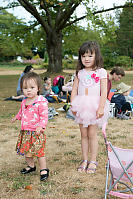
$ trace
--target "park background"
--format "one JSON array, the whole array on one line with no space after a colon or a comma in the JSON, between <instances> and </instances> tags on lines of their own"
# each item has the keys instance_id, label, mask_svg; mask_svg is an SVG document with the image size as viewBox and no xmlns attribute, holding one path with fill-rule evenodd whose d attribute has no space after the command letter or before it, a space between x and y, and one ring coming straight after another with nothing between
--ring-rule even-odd
<instances>
[{"instance_id":1,"label":"park background","mask_svg":"<svg viewBox=\"0 0 133 199\"><path fill-rule=\"evenodd\" d=\"M6 5L0 8L0 99L0 153L0 183L1 181L0 194L1 198L21 199L25 198L32 199L36 198L65 199L75 198L84 199L90 198L97 199L102 199L104 196L104 192L106 171L105 167L107 159L103 136L100 129L98 133L99 141L99 150L98 159L99 165L95 175L78 174L76 170L81 161L80 133L78 127L73 120L67 119L65 112L60 112L53 120L49 121L46 132L47 138L47 161L50 172L50 177L46 183L40 183L39 176L39 167L35 174L24 176L19 174L20 169L25 166L25 159L17 156L15 150L15 146L20 128L20 123L11 124L11 119L17 112L20 106L20 102L10 101L4 101L5 98L16 94L17 83L19 76L27 65L32 64L36 71L42 77L49 75L53 78L58 75L67 76L74 73L77 61L78 49L81 44L87 40L96 40L100 45L104 61L104 66L108 72L115 66L119 66L124 68L126 72L126 76L121 80L133 87L133 14L132 1L125 1L123 5L114 5L111 9L115 11L113 15L105 9L99 8L94 3L93 7L90 1L50 1L46 0L44 5L46 5L46 10L50 12L52 19L51 30L55 30L55 20L58 13L67 8L73 2L73 5L68 9L69 17L67 22L72 22L78 18L76 14L70 14L69 12L74 5L76 6L82 3L86 6L85 18L88 24L85 27L78 21L61 29L62 36L60 54L56 54L58 43L53 47L52 51L54 59L50 58L47 42L49 39L45 29L35 17L29 23L8 12L7 8L19 5L15 4ZM123 148L132 148L133 133L133 126L132 128L133 119L127 120L119 120L115 118L110 118L107 127L107 137L113 144ZM56 110L64 105L63 103L48 104L53 106ZM43 18L48 20L45 15L45 7L38 11ZM56 43L53 39L54 33L49 40ZM117 84L113 84L114 89ZM15 1L19 3L24 1ZM31 3L34 1L25 1Z\"/></svg>"}]
</instances>

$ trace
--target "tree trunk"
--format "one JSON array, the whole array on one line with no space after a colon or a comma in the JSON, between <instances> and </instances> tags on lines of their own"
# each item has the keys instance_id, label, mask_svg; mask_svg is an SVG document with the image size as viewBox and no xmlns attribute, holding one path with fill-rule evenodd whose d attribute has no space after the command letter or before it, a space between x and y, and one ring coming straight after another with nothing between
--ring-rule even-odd
<instances>
[{"instance_id":1,"label":"tree trunk","mask_svg":"<svg viewBox=\"0 0 133 199\"><path fill-rule=\"evenodd\" d=\"M47 71L50 72L61 72L62 70L62 32L56 33L58 32L52 31L51 33L47 35L46 44L47 44L46 46L48 54L49 59L49 63L48 63L49 65Z\"/></svg>"}]
</instances>

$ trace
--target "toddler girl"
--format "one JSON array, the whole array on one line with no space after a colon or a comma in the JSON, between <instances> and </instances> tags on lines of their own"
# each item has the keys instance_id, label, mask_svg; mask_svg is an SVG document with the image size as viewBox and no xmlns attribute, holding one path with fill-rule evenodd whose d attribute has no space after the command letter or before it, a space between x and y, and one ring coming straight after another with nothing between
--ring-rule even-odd
<instances>
[{"instance_id":1,"label":"toddler girl","mask_svg":"<svg viewBox=\"0 0 133 199\"><path fill-rule=\"evenodd\" d=\"M13 123L17 120L21 120L21 130L18 139L16 147L17 153L20 155L25 155L25 158L28 166L20 171L23 174L27 174L32 172L36 170L36 166L34 164L34 157L37 157L38 159L39 164L40 168L40 180L42 181L47 179L49 175L49 169L47 169L46 165L46 161L44 149L45 149L46 137L44 133L48 120L48 105L47 101L43 96L39 95L41 85L41 81L40 76L33 72L28 72L30 73L27 73L22 77L20 85L25 97L21 104L21 107L18 113L12 120Z\"/></svg>"},{"instance_id":2,"label":"toddler girl","mask_svg":"<svg viewBox=\"0 0 133 199\"><path fill-rule=\"evenodd\" d=\"M79 50L77 70L76 71L76 76L74 80L73 87L71 95L71 109L74 115L75 115L76 121L79 125L81 134L81 146L82 150L83 160L81 164L78 169L79 172L95 173L97 165L97 161L96 160L98 148L97 131L97 125L102 126L107 120L109 116L109 105L106 100L107 96L107 74L106 70L102 68L103 64L102 58L98 44L95 42L90 41L82 44ZM90 150L90 161L88 161L88 153Z\"/></svg>"}]
</instances>

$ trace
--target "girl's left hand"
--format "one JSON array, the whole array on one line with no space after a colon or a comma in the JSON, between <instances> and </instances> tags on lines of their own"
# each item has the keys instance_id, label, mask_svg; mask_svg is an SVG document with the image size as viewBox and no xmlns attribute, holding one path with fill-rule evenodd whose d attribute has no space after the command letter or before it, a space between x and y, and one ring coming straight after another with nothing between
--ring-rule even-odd
<instances>
[{"instance_id":1,"label":"girl's left hand","mask_svg":"<svg viewBox=\"0 0 133 199\"><path fill-rule=\"evenodd\" d=\"M98 108L97 112L96 113L96 119L97 119L101 118L104 114L104 108Z\"/></svg>"},{"instance_id":2,"label":"girl's left hand","mask_svg":"<svg viewBox=\"0 0 133 199\"><path fill-rule=\"evenodd\" d=\"M39 135L42 133L44 133L44 129L41 127L37 127L36 130L36 134Z\"/></svg>"}]
</instances>

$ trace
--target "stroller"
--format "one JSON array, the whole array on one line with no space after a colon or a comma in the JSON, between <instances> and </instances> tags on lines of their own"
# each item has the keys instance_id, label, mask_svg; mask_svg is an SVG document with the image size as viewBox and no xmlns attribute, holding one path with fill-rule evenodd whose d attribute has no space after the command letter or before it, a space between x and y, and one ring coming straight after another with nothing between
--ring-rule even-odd
<instances>
[{"instance_id":1,"label":"stroller","mask_svg":"<svg viewBox=\"0 0 133 199\"><path fill-rule=\"evenodd\" d=\"M133 149L123 149L112 145L111 142L107 142L106 133L106 124L103 125L102 132L104 137L106 148L108 158L106 168L106 180L105 191L105 195L104 199L107 199L107 196L110 195L116 197L128 199L133 198Z\"/></svg>"}]
</instances>

